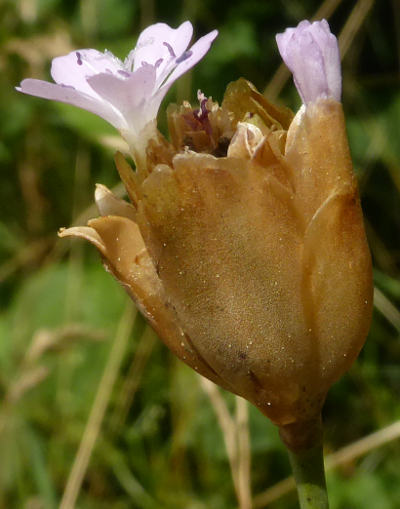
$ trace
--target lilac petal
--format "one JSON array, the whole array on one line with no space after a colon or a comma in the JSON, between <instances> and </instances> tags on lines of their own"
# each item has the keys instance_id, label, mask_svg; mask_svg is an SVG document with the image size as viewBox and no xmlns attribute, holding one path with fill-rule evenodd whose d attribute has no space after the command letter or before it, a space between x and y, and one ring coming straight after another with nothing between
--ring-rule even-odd
<instances>
[{"instance_id":1,"label":"lilac petal","mask_svg":"<svg viewBox=\"0 0 400 509\"><path fill-rule=\"evenodd\" d=\"M26 94L70 104L86 110L99 116L118 129L125 128L126 123L121 115L112 105L105 101L98 100L82 92L78 91L71 87L55 84L40 80L32 79L24 79L21 83L17 90Z\"/></svg>"},{"instance_id":2,"label":"lilac petal","mask_svg":"<svg viewBox=\"0 0 400 509\"><path fill-rule=\"evenodd\" d=\"M296 32L300 34L306 29L312 25L308 20L302 20L296 28L288 28L282 33L276 35L276 40L278 47L280 53L285 63L288 57L288 51L293 36Z\"/></svg>"},{"instance_id":3,"label":"lilac petal","mask_svg":"<svg viewBox=\"0 0 400 509\"><path fill-rule=\"evenodd\" d=\"M152 105L156 112L157 112L160 105L163 99L174 82L196 64L209 50L212 43L218 35L218 31L214 30L201 38L192 46L188 52L188 58L186 58L179 63L163 84L159 82L159 77L157 77L157 85L158 89L154 94L152 98Z\"/></svg>"},{"instance_id":4,"label":"lilac petal","mask_svg":"<svg viewBox=\"0 0 400 509\"><path fill-rule=\"evenodd\" d=\"M325 65L325 69L328 86L332 96L340 101L342 82L340 68L341 64L338 43L336 38L330 31L329 23L324 19L317 23L313 23L312 26L313 35L322 53Z\"/></svg>"},{"instance_id":5,"label":"lilac petal","mask_svg":"<svg viewBox=\"0 0 400 509\"><path fill-rule=\"evenodd\" d=\"M122 63L110 53L102 53L93 49L82 49L72 52L67 55L59 57L53 59L51 69L51 75L56 83L71 86L80 91L97 98L97 96L88 84L86 78L102 72L106 72L115 73L122 69Z\"/></svg>"},{"instance_id":6,"label":"lilac petal","mask_svg":"<svg viewBox=\"0 0 400 509\"><path fill-rule=\"evenodd\" d=\"M52 63L51 73L56 85L38 80L24 80L18 90L25 93L74 105L95 113L123 132L123 136L134 139L148 123L156 118L161 101L174 81L198 62L209 49L212 42L217 35L217 31L212 32L199 40L191 49L187 50L193 31L191 23L187 20L175 30L162 22L149 27L140 35L137 46L123 63L109 52L102 53L92 49L81 49L54 59Z\"/></svg>"},{"instance_id":7,"label":"lilac petal","mask_svg":"<svg viewBox=\"0 0 400 509\"><path fill-rule=\"evenodd\" d=\"M214 30L207 34L198 40L190 49L188 53L189 57L180 62L170 75L166 81L162 86L161 89L165 95L174 81L175 81L181 76L185 73L204 57L204 56L209 50L213 41L214 41L218 34L218 30Z\"/></svg>"},{"instance_id":8,"label":"lilac petal","mask_svg":"<svg viewBox=\"0 0 400 509\"><path fill-rule=\"evenodd\" d=\"M308 32L304 32L297 34L293 34L290 47L291 51L287 57L286 63L293 75L296 86L304 103L306 103L323 94L328 95L329 91L324 69L324 61L320 49L312 37Z\"/></svg>"},{"instance_id":9,"label":"lilac petal","mask_svg":"<svg viewBox=\"0 0 400 509\"><path fill-rule=\"evenodd\" d=\"M276 36L278 48L284 61L293 74L295 84L304 103L314 101L320 96L331 96L340 102L341 88L340 56L336 37L332 34L326 20L311 23L305 19L295 28L289 28L283 33Z\"/></svg>"},{"instance_id":10,"label":"lilac petal","mask_svg":"<svg viewBox=\"0 0 400 509\"><path fill-rule=\"evenodd\" d=\"M139 133L146 123L155 118L157 111L153 105L152 95L155 87L156 71L154 66L147 65L138 69L127 78L121 78L104 72L88 78L88 83L99 96L114 106L126 120L129 127Z\"/></svg>"},{"instance_id":11,"label":"lilac petal","mask_svg":"<svg viewBox=\"0 0 400 509\"><path fill-rule=\"evenodd\" d=\"M140 35L134 53L134 66L133 71L142 66L143 62L154 65L157 61L162 60L158 67L158 74L163 74L166 66L185 51L189 44L193 33L193 28L190 22L186 21L180 25L176 30L163 23L158 23L146 28Z\"/></svg>"}]
</instances>

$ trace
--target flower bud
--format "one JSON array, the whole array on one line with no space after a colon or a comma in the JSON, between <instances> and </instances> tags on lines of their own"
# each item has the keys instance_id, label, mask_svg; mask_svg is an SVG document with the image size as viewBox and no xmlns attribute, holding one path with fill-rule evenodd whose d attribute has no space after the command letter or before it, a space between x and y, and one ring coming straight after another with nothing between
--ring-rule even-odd
<instances>
[{"instance_id":1,"label":"flower bud","mask_svg":"<svg viewBox=\"0 0 400 509\"><path fill-rule=\"evenodd\" d=\"M315 100L322 95L326 97L330 96L339 101L341 96L341 77L339 48L336 37L331 33L327 20L322 20L311 23L306 20L300 22L296 28L287 28L284 33L276 35L278 48L284 61L293 74L295 84L302 99L305 104Z\"/></svg>"}]
</instances>

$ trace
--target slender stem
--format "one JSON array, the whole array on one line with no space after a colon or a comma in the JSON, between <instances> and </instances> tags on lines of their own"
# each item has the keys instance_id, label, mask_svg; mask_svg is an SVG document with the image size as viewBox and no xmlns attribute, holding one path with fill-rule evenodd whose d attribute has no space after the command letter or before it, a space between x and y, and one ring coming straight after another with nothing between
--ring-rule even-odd
<instances>
[{"instance_id":1,"label":"slender stem","mask_svg":"<svg viewBox=\"0 0 400 509\"><path fill-rule=\"evenodd\" d=\"M298 451L291 451L289 448L289 455L297 488L300 506L301 509L328 509L329 507L325 478L322 443L317 443L319 444L309 449Z\"/></svg>"},{"instance_id":2,"label":"slender stem","mask_svg":"<svg viewBox=\"0 0 400 509\"><path fill-rule=\"evenodd\" d=\"M347 445L326 457L326 466L327 470L335 468L342 465L348 464L374 450L400 438L400 419L393 423L358 440ZM254 497L253 503L255 509L260 509L266 507L293 490L295 486L293 477L287 477Z\"/></svg>"}]
</instances>

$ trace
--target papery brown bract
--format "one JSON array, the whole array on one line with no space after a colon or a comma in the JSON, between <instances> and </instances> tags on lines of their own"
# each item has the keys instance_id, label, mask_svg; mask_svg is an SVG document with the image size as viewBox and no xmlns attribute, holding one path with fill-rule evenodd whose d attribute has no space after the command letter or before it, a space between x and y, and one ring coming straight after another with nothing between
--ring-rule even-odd
<instances>
[{"instance_id":1,"label":"papery brown bract","mask_svg":"<svg viewBox=\"0 0 400 509\"><path fill-rule=\"evenodd\" d=\"M62 235L80 235L93 242L101 251L107 267L127 289L165 343L187 364L223 387L249 400L283 430L317 419L329 387L348 369L360 351L368 331L372 306L371 264L347 141L341 104L332 99L321 99L302 108L293 120L290 112L272 106L247 82L240 80L228 88L222 108L208 100L207 128L197 112L187 107L169 109L169 124L173 131L172 144L155 139L145 168L138 168L138 177L132 174L121 156L117 156L117 165L134 204L129 214L102 188L99 209L106 216L90 222L88 228L66 230ZM226 153L217 158L214 151L221 150L227 137ZM156 156L158 143L166 157Z\"/></svg>"}]
</instances>

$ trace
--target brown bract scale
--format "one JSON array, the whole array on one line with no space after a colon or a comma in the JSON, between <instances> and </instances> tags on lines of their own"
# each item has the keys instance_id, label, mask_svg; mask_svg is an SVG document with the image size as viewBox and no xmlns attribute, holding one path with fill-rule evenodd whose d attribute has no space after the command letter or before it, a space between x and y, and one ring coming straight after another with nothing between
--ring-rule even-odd
<instances>
[{"instance_id":1,"label":"brown bract scale","mask_svg":"<svg viewBox=\"0 0 400 509\"><path fill-rule=\"evenodd\" d=\"M85 237L101 251L106 268L122 283L161 338L174 353L194 369L223 387L249 400L280 427L289 446L296 447L293 438L304 423L317 419L329 387L348 369L360 351L368 331L372 306L371 264L348 146L341 104L332 99L321 99L302 108L294 118L292 112L274 107L244 79L228 86L221 106L209 99L199 108L192 108L188 103L168 108L169 143L159 134L148 143L146 162L139 165L135 173L119 153L116 157L116 163L133 205L117 199L103 187L97 188L96 199L102 217L91 221L87 227L65 229L61 234Z\"/></svg>"}]
</instances>

